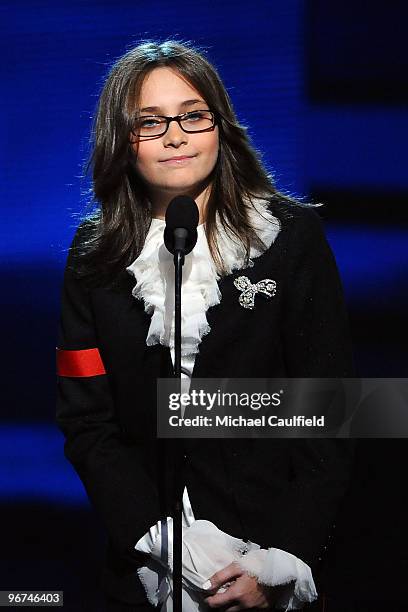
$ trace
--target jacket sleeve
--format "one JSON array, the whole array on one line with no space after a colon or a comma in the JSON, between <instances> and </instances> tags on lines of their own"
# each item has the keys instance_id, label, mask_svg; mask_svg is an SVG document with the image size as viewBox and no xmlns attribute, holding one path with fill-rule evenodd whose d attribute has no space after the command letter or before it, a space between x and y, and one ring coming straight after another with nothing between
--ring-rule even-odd
<instances>
[{"instance_id":1,"label":"jacket sleeve","mask_svg":"<svg viewBox=\"0 0 408 612\"><path fill-rule=\"evenodd\" d=\"M291 377L351 377L355 376L349 325L341 282L333 254L324 234L320 219L314 210L303 209L301 214L294 220L288 241L285 295L283 335L287 368Z\"/></svg>"},{"instance_id":2,"label":"jacket sleeve","mask_svg":"<svg viewBox=\"0 0 408 612\"><path fill-rule=\"evenodd\" d=\"M334 257L325 237L320 219L314 210L304 209L293 224L287 253L286 300L284 307L283 343L289 376L302 378L315 377L347 378L355 376L348 319L343 296L343 292ZM340 502L346 492L352 467L355 442L350 439L294 439L286 441L291 445L291 459L292 481L279 503L282 517L279 541L270 544L295 554L316 570L326 550Z\"/></svg>"},{"instance_id":3,"label":"jacket sleeve","mask_svg":"<svg viewBox=\"0 0 408 612\"><path fill-rule=\"evenodd\" d=\"M116 551L128 561L137 563L144 559L144 555L134 550L135 542L160 518L158 494L156 486L143 467L137 444L130 445L122 435L115 408L115 404L109 378L109 371L105 371L103 356L99 354L97 333L95 327L88 289L75 272L76 248L80 242L82 233L79 229L70 250L63 280L60 326L58 335L59 373L57 380L57 398L56 421L65 436L65 455L77 472L85 488L91 503L99 515L108 533L112 545Z\"/></svg>"}]
</instances>

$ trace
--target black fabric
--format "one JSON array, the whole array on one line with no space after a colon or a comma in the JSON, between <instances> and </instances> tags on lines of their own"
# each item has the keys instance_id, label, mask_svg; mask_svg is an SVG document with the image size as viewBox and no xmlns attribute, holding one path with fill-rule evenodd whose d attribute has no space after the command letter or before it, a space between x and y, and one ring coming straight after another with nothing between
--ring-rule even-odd
<instances>
[{"instance_id":1,"label":"black fabric","mask_svg":"<svg viewBox=\"0 0 408 612\"><path fill-rule=\"evenodd\" d=\"M59 349L75 350L99 347L107 375L79 379L60 377L58 383L57 423L66 436L65 452L83 482L92 503L104 522L110 537L102 586L106 593L130 604L146 602L143 588L136 574L136 568L143 565L144 555L134 550L135 544L152 525L171 512L172 445L156 438L156 378L170 375L172 366L169 348L161 346L146 347L146 339L150 318L131 294L135 279L125 272L117 287L89 287L75 275L76 264L73 248L67 262L62 298L61 324L58 342ZM282 227L277 239L266 252L254 260L254 265L219 280L222 301L206 313L212 331L202 339L192 377L348 377L354 374L348 323L338 272L317 213L307 208L272 205L272 210L281 221ZM229 534L256 542L265 547L273 546L291 552L309 564L317 576L328 543L338 504L347 486L354 446L349 440L193 440L185 442L186 467L183 475L196 518L208 519ZM238 304L239 293L232 282L243 273L253 282L272 277L277 283L277 294L268 301L257 295L254 310L246 310ZM79 229L73 244L79 244L84 237Z\"/></svg>"},{"instance_id":2,"label":"black fabric","mask_svg":"<svg viewBox=\"0 0 408 612\"><path fill-rule=\"evenodd\" d=\"M126 604L119 601L108 596L105 600L105 607L104 612L151 612L158 609L157 608L148 603L136 604Z\"/></svg>"},{"instance_id":3,"label":"black fabric","mask_svg":"<svg viewBox=\"0 0 408 612\"><path fill-rule=\"evenodd\" d=\"M104 612L150 612L157 609L149 603L136 605L122 603L114 598L107 597L105 601L105 607ZM340 608L328 608L329 601L319 597L314 603L305 605L303 609L304 612L340 612ZM355 608L348 608L347 606L341 609L341 612L358 612ZM277 608L269 608L273 610Z\"/></svg>"}]
</instances>

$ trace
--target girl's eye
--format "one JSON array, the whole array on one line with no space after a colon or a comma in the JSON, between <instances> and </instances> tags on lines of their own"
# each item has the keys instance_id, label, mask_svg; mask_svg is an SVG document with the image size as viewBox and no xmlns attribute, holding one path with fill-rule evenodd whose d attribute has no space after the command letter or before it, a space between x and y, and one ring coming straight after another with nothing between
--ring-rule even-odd
<instances>
[{"instance_id":1,"label":"girl's eye","mask_svg":"<svg viewBox=\"0 0 408 612\"><path fill-rule=\"evenodd\" d=\"M156 119L144 119L146 120L141 119L139 123L140 127L144 128L149 127L155 127L159 125L160 123L161 122Z\"/></svg>"},{"instance_id":2,"label":"girl's eye","mask_svg":"<svg viewBox=\"0 0 408 612\"><path fill-rule=\"evenodd\" d=\"M186 117L187 120L192 121L196 121L203 118L203 113L199 111L194 111L190 113L188 113L188 115Z\"/></svg>"}]
</instances>

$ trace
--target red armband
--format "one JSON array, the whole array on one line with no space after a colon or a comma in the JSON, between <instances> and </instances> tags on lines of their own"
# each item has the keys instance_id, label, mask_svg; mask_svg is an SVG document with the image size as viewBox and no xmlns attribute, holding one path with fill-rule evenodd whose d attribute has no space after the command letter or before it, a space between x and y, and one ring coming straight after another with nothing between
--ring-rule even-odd
<instances>
[{"instance_id":1,"label":"red armband","mask_svg":"<svg viewBox=\"0 0 408 612\"><path fill-rule=\"evenodd\" d=\"M89 377L102 375L106 374L105 368L98 348L94 348L81 350L64 350L57 348L57 375L65 377Z\"/></svg>"}]
</instances>

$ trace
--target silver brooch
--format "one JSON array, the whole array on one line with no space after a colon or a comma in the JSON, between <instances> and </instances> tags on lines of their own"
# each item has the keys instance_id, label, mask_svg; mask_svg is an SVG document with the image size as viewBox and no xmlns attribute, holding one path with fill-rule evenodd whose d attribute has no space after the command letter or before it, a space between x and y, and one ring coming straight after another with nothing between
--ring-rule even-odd
<instances>
[{"instance_id":1,"label":"silver brooch","mask_svg":"<svg viewBox=\"0 0 408 612\"><path fill-rule=\"evenodd\" d=\"M234 280L234 285L238 290L243 291L239 297L239 302L242 307L249 309L253 309L255 305L255 297L256 293L261 293L268 298L273 297L276 293L276 282L271 279L265 279L253 284L251 282L249 278L245 276L240 276Z\"/></svg>"}]
</instances>

